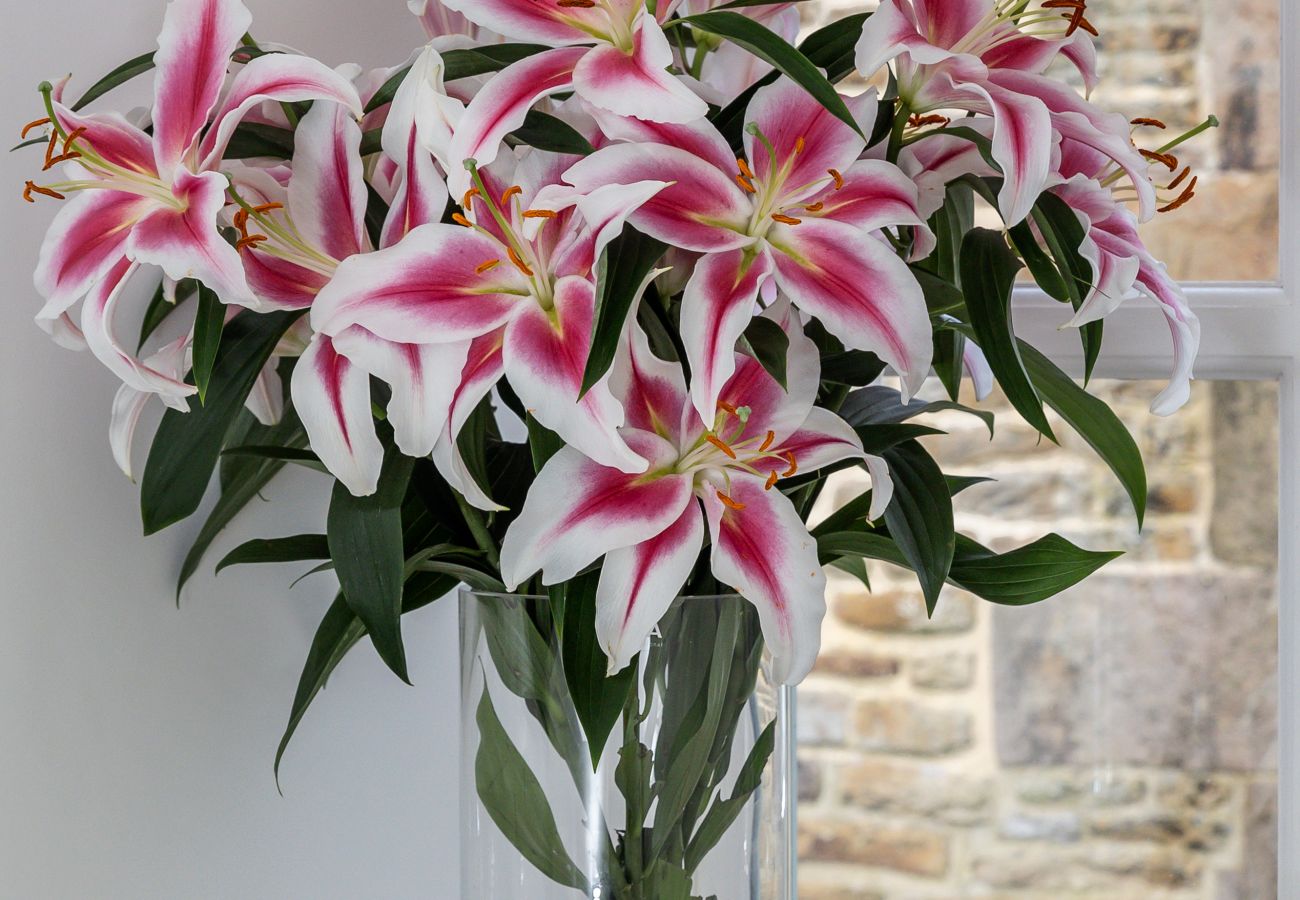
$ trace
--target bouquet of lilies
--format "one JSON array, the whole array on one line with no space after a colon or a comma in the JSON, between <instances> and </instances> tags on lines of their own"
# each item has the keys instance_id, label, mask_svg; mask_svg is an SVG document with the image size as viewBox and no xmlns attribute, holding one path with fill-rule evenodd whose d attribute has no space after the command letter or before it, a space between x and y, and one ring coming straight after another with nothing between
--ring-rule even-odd
<instances>
[{"instance_id":1,"label":"bouquet of lilies","mask_svg":"<svg viewBox=\"0 0 1300 900\"><path fill-rule=\"evenodd\" d=\"M943 438L916 418L960 406L965 379L980 400L998 384L1016 411L1050 440L1064 422L1112 467L1142 517L1146 483L1136 446L1112 411L1013 331L1012 288L1022 270L1062 306L1061 323L1077 330L1090 375L1108 313L1137 293L1159 305L1173 335L1174 374L1152 410L1167 415L1187 401L1199 327L1178 286L1142 245L1139 223L1188 202L1198 183L1173 152L1190 134L1165 137L1162 122L1101 111L1086 98L1097 81L1093 35L1084 0L883 0L800 38L799 3L749 0L427 0L411 4L432 37L392 69L330 68L283 45L256 41L241 0L170 0L156 51L127 62L73 101L67 79L40 85L43 113L22 135L46 156L24 199L61 201L36 266L40 326L64 347L90 350L122 383L110 416L113 455L134 476L133 434L153 397L167 406L141 474L143 525L150 534L197 513L214 475L221 489L181 574L182 586L231 519L287 464L312 467L334 482L324 532L247 542L221 563L311 561L336 574L341 590L315 638L285 741L338 661L365 636L399 677L408 676L400 621L462 583L488 591L563 594L580 582L563 619L601 650L598 678L626 671L679 594L737 592L753 604L778 682L797 683L817 661L828 565L867 581L867 559L914 569L932 611L946 582L1003 605L1038 602L1080 581L1112 558L1054 536L999 554L953 531L953 497L972 481L945 476L921 443ZM831 473L861 466L873 489L810 528L810 514ZM153 106L138 113L86 110L120 83L153 72Z\"/></svg>"}]
</instances>

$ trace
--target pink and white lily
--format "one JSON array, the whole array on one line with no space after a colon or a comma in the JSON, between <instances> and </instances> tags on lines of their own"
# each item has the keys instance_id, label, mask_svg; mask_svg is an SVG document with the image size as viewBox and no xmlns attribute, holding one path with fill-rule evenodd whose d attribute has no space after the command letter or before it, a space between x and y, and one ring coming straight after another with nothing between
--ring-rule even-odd
<instances>
[{"instance_id":1,"label":"pink and white lily","mask_svg":"<svg viewBox=\"0 0 1300 900\"><path fill-rule=\"evenodd\" d=\"M557 47L517 62L494 77L471 103L457 131L451 154L458 162L472 159L484 167L496 159L504 136L522 125L529 110L544 97L571 91L591 105L619 115L660 122L687 123L706 116L708 105L667 70L674 64L674 55L661 25L672 14L678 0L660 0L654 13L647 8L646 0L592 0L588 2L551 2L547 0L443 0L444 5L482 26L509 37ZM463 172L448 173L455 194L470 186Z\"/></svg>"},{"instance_id":2,"label":"pink and white lily","mask_svg":"<svg viewBox=\"0 0 1300 900\"><path fill-rule=\"evenodd\" d=\"M348 80L314 60L289 54L270 54L251 60L225 85L231 57L252 20L239 0L173 0L167 11L157 53L152 135L113 113L87 115L74 112L53 96L49 164L69 163L70 180L42 186L29 183L28 192L60 198L77 193L54 219L41 250L34 283L47 301L38 320L58 323L76 302L86 296L81 327L93 352L134 389L178 398L194 391L171 373L141 362L119 344L113 328L124 286L141 265L160 266L170 279L197 278L231 304L257 307L236 251L219 233L217 219L226 202L227 177L218 170L227 145L242 117L264 101L329 100L360 115L360 100Z\"/></svg>"},{"instance_id":3,"label":"pink and white lily","mask_svg":"<svg viewBox=\"0 0 1300 900\"><path fill-rule=\"evenodd\" d=\"M1080 252L1093 269L1093 287L1069 325L1079 326L1101 319L1119 307L1135 288L1156 303L1170 327L1174 352L1174 369L1169 386L1153 400L1151 412L1167 417L1185 405L1190 397L1190 385L1201 336L1201 326L1180 285L1168 273L1164 265L1151 256L1139 234L1138 217L1128 205L1134 197L1120 170L1103 154L1073 141L1062 141L1056 184L1050 189L1069 205L1087 232ZM1168 153L1153 154L1152 164L1168 181L1158 187L1163 212L1171 212L1192 199L1197 180Z\"/></svg>"},{"instance_id":4,"label":"pink and white lily","mask_svg":"<svg viewBox=\"0 0 1300 900\"><path fill-rule=\"evenodd\" d=\"M453 430L503 375L536 419L592 458L626 472L645 471L646 461L617 434L624 416L605 379L579 398L595 315L594 266L603 247L619 233L628 214L665 187L663 182L648 180L581 193L558 180L573 158L537 152L524 154L512 183L493 170L476 172L478 186L462 200L466 215L456 214L457 224L430 223L417 227L394 245L344 260L311 306L311 321L321 347L319 358L306 360L337 381L360 383L366 369L395 385L395 397L403 391L399 378L449 366L462 373L451 406L438 407ZM368 474L377 474L373 446L355 450L344 443L336 449L360 461L362 476L343 479L356 493L374 489ZM344 438L353 433L363 414L361 401L339 415ZM371 355L375 341L402 348L408 358L377 359ZM454 469L454 440L439 457ZM467 499L488 503L465 485ZM361 364L361 375L350 372L353 359Z\"/></svg>"},{"instance_id":5,"label":"pink and white lily","mask_svg":"<svg viewBox=\"0 0 1300 900\"><path fill-rule=\"evenodd\" d=\"M596 463L569 446L559 451L541 471L518 518L508 530L501 553L503 579L512 591L540 569L545 585L564 582L604 555L596 602L598 638L615 673L628 664L685 584L703 547L707 521L714 575L756 605L779 682L796 683L811 669L819 649L826 580L815 542L790 499L778 489L781 479L853 458L870 465L875 489L873 517L882 513L892 494L883 461L865 455L854 429L833 413L814 406L820 375L818 354L788 303L781 301L764 313L782 326L790 338L787 391L754 358L736 353L731 377L722 387L715 416L705 427L691 405L680 366L655 357L638 325L632 324L616 375L616 387L627 411L626 443L651 462L645 474L631 474Z\"/></svg>"},{"instance_id":6,"label":"pink and white lily","mask_svg":"<svg viewBox=\"0 0 1300 900\"><path fill-rule=\"evenodd\" d=\"M1086 0L887 0L866 22L857 50L857 68L867 77L893 62L900 100L909 114L923 116L956 109L993 116L992 152L1005 178L998 205L1008 225L1023 221L1048 182L1054 131L1091 143L1118 160L1134 161L1124 125L1096 112L1073 92L1041 74L1062 55L1080 71L1089 90L1096 84L1094 31L1085 16Z\"/></svg>"},{"instance_id":7,"label":"pink and white lily","mask_svg":"<svg viewBox=\"0 0 1300 900\"><path fill-rule=\"evenodd\" d=\"M929 316L921 290L902 259L879 232L893 226L925 227L918 213L916 187L899 168L882 160L860 160L866 140L786 78L756 92L747 112L746 158L737 159L720 133L711 124L665 125L598 115L603 130L611 139L629 142L606 146L569 169L564 178L582 190L652 178L670 179L673 184L628 216L634 227L676 247L703 254L684 293L681 328L692 375L691 393L702 420L711 423L722 388L732 373L735 344L751 320L760 294L770 299L778 288L805 312L816 317L849 348L874 351L903 377L907 390L916 390L929 372L933 349Z\"/></svg>"}]
</instances>

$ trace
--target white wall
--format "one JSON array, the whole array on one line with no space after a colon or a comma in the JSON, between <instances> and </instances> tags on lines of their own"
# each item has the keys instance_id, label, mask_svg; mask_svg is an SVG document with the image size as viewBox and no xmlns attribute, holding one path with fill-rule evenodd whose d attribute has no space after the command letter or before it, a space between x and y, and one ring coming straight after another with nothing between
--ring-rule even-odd
<instances>
[{"instance_id":1,"label":"white wall","mask_svg":"<svg viewBox=\"0 0 1300 900\"><path fill-rule=\"evenodd\" d=\"M55 348L30 321L39 304L29 277L53 203L29 207L17 200L22 182L40 167L37 154L0 154L0 280L0 783L0 900L136 898L451 898L456 896L457 710L455 611L449 600L407 622L415 690L389 677L366 644L347 660L300 730L283 768L284 799L276 793L271 764L309 639L332 594L325 577L287 592L292 569L243 570L197 579L177 612L171 588L192 524L147 540L139 536L136 489L115 470L105 440L113 381L91 358ZM5 0L0 33L0 119L7 134L40 114L36 83L74 68L81 88L119 62L153 47L163 0L60 0L56 4ZM257 16L256 35L289 42L332 63L398 63L422 37L400 0L247 0ZM244 538L320 529L325 485L306 472L279 483L272 504L245 517L217 550Z\"/></svg>"}]
</instances>

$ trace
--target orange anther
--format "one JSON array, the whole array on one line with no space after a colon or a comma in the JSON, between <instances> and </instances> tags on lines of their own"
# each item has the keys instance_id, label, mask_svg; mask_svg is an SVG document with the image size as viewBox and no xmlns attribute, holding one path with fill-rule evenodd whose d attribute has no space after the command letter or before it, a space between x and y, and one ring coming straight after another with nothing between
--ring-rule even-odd
<instances>
[{"instance_id":1,"label":"orange anther","mask_svg":"<svg viewBox=\"0 0 1300 900\"><path fill-rule=\"evenodd\" d=\"M511 261L519 270L523 274L527 277L533 277L534 271L530 268L513 248L507 248L508 255Z\"/></svg>"},{"instance_id":2,"label":"orange anther","mask_svg":"<svg viewBox=\"0 0 1300 900\"><path fill-rule=\"evenodd\" d=\"M790 465L788 470L782 474L782 477L791 477L798 473L798 462L793 452L788 452L784 454L784 458L788 461Z\"/></svg>"},{"instance_id":3,"label":"orange anther","mask_svg":"<svg viewBox=\"0 0 1300 900\"><path fill-rule=\"evenodd\" d=\"M557 217L558 213L552 210L537 209L525 210L522 215L524 219L553 219Z\"/></svg>"},{"instance_id":4,"label":"orange anther","mask_svg":"<svg viewBox=\"0 0 1300 900\"><path fill-rule=\"evenodd\" d=\"M1138 150L1141 156L1150 161L1158 162L1167 167L1172 172L1177 170L1178 164L1177 158L1171 154L1142 149Z\"/></svg>"},{"instance_id":5,"label":"orange anther","mask_svg":"<svg viewBox=\"0 0 1300 900\"><path fill-rule=\"evenodd\" d=\"M823 211L825 204L822 202L818 202L804 207L805 210L812 213L817 213Z\"/></svg>"},{"instance_id":6,"label":"orange anther","mask_svg":"<svg viewBox=\"0 0 1300 900\"><path fill-rule=\"evenodd\" d=\"M75 129L64 139L63 148L65 154L70 152L72 144L87 132L87 128L83 126Z\"/></svg>"},{"instance_id":7,"label":"orange anther","mask_svg":"<svg viewBox=\"0 0 1300 900\"><path fill-rule=\"evenodd\" d=\"M281 210L285 208L282 203L274 202L270 202L254 207L252 211L258 214L263 214L277 210Z\"/></svg>"},{"instance_id":8,"label":"orange anther","mask_svg":"<svg viewBox=\"0 0 1300 900\"><path fill-rule=\"evenodd\" d=\"M82 154L78 152L74 151L55 156L49 157L44 168L46 171L54 166L64 162L82 158Z\"/></svg>"},{"instance_id":9,"label":"orange anther","mask_svg":"<svg viewBox=\"0 0 1300 900\"><path fill-rule=\"evenodd\" d=\"M807 143L804 137L800 136L796 140L793 152L796 155L801 154L806 149Z\"/></svg>"},{"instance_id":10,"label":"orange anther","mask_svg":"<svg viewBox=\"0 0 1300 900\"><path fill-rule=\"evenodd\" d=\"M561 8L573 8L590 9L596 6L595 0L556 0L556 5Z\"/></svg>"},{"instance_id":11,"label":"orange anther","mask_svg":"<svg viewBox=\"0 0 1300 900\"><path fill-rule=\"evenodd\" d=\"M52 124L51 118L42 118L29 123L22 128L21 133L21 139L26 140L30 132L36 128Z\"/></svg>"},{"instance_id":12,"label":"orange anther","mask_svg":"<svg viewBox=\"0 0 1300 900\"><path fill-rule=\"evenodd\" d=\"M485 261L475 268L476 274L483 274L497 267L502 262L499 258Z\"/></svg>"},{"instance_id":13,"label":"orange anther","mask_svg":"<svg viewBox=\"0 0 1300 900\"><path fill-rule=\"evenodd\" d=\"M720 501L729 508L736 511L742 511L746 509L746 505L736 501L719 489L717 495Z\"/></svg>"},{"instance_id":14,"label":"orange anther","mask_svg":"<svg viewBox=\"0 0 1300 900\"><path fill-rule=\"evenodd\" d=\"M834 182L836 191L842 189L845 185L845 181L841 173L835 169L827 169L828 173L832 178Z\"/></svg>"},{"instance_id":15,"label":"orange anther","mask_svg":"<svg viewBox=\"0 0 1300 900\"><path fill-rule=\"evenodd\" d=\"M235 248L238 252L247 249L255 249L258 244L270 240L266 235L254 234L242 238L236 243Z\"/></svg>"},{"instance_id":16,"label":"orange anther","mask_svg":"<svg viewBox=\"0 0 1300 900\"><path fill-rule=\"evenodd\" d=\"M1169 204L1158 209L1158 212L1164 213L1171 212L1178 209L1190 201L1195 195L1195 191L1198 181L1198 177L1193 177L1191 181L1179 197Z\"/></svg>"},{"instance_id":17,"label":"orange anther","mask_svg":"<svg viewBox=\"0 0 1300 900\"><path fill-rule=\"evenodd\" d=\"M37 194L50 197L54 199L61 200L66 199L64 195L51 189L37 185L31 181L26 181L23 193L23 199L30 203L34 203L35 201L31 194Z\"/></svg>"},{"instance_id":18,"label":"orange anther","mask_svg":"<svg viewBox=\"0 0 1300 900\"><path fill-rule=\"evenodd\" d=\"M738 415L738 409L732 404L719 400L718 407L725 412L733 416Z\"/></svg>"},{"instance_id":19,"label":"orange anther","mask_svg":"<svg viewBox=\"0 0 1300 900\"><path fill-rule=\"evenodd\" d=\"M780 477L776 470L771 470L764 487L765 490L770 491L777 483Z\"/></svg>"},{"instance_id":20,"label":"orange anther","mask_svg":"<svg viewBox=\"0 0 1300 900\"><path fill-rule=\"evenodd\" d=\"M774 444L776 437L774 431L769 430L762 444L759 449L760 454L766 452Z\"/></svg>"},{"instance_id":21,"label":"orange anther","mask_svg":"<svg viewBox=\"0 0 1300 900\"><path fill-rule=\"evenodd\" d=\"M504 207L508 206L512 198L523 194L523 189L518 186L511 186L504 191L501 200L501 205Z\"/></svg>"},{"instance_id":22,"label":"orange anther","mask_svg":"<svg viewBox=\"0 0 1300 900\"><path fill-rule=\"evenodd\" d=\"M723 452L725 455L734 460L738 458L734 450L725 442L714 435L710 434L705 436L706 440L711 444Z\"/></svg>"},{"instance_id":23,"label":"orange anther","mask_svg":"<svg viewBox=\"0 0 1300 900\"><path fill-rule=\"evenodd\" d=\"M475 187L466 192L462 200L461 206L468 211L472 209L473 198L482 196L477 187Z\"/></svg>"},{"instance_id":24,"label":"orange anther","mask_svg":"<svg viewBox=\"0 0 1300 900\"><path fill-rule=\"evenodd\" d=\"M1171 190L1177 188L1187 177L1191 171L1190 165L1183 168L1179 175L1166 186L1166 189Z\"/></svg>"},{"instance_id":25,"label":"orange anther","mask_svg":"<svg viewBox=\"0 0 1300 900\"><path fill-rule=\"evenodd\" d=\"M802 224L801 220L784 214L775 213L770 217L775 221L788 225L795 226Z\"/></svg>"},{"instance_id":26,"label":"orange anther","mask_svg":"<svg viewBox=\"0 0 1300 900\"><path fill-rule=\"evenodd\" d=\"M1160 129L1167 129L1167 124L1158 119L1149 117L1140 117L1131 120L1130 124L1134 126L1141 126L1154 127Z\"/></svg>"},{"instance_id":27,"label":"orange anther","mask_svg":"<svg viewBox=\"0 0 1300 900\"><path fill-rule=\"evenodd\" d=\"M751 194L756 194L757 191L754 185L742 174L738 174L736 177L738 184L747 192Z\"/></svg>"},{"instance_id":28,"label":"orange anther","mask_svg":"<svg viewBox=\"0 0 1300 900\"><path fill-rule=\"evenodd\" d=\"M752 180L756 177L754 173L747 162L744 158L737 158L737 163L740 173L748 179Z\"/></svg>"},{"instance_id":29,"label":"orange anther","mask_svg":"<svg viewBox=\"0 0 1300 900\"><path fill-rule=\"evenodd\" d=\"M467 219L466 217L459 213L455 213L451 216L454 222L467 228L475 228L474 224Z\"/></svg>"}]
</instances>

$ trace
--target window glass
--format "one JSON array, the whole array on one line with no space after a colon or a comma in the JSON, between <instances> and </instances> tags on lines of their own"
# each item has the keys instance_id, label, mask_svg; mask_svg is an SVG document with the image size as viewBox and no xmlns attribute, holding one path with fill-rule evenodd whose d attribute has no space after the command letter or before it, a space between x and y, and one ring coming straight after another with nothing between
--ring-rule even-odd
<instances>
[{"instance_id":1,"label":"window glass","mask_svg":"<svg viewBox=\"0 0 1300 900\"><path fill-rule=\"evenodd\" d=\"M871 567L874 594L847 576L833 575L822 662L800 691L800 897L809 900L915 900L919 898L996 897L1011 900L1276 900L1278 387L1268 382L1203 382L1181 415L1159 420L1146 411L1158 383L1095 381L1091 387L1128 422L1148 461L1151 490L1147 527L1139 537L1127 501L1108 470L1062 425L1062 447L1043 442L1000 401L988 401L999 411L997 436L992 442L979 419L946 412L929 423L950 432L930 445L947 473L996 477L956 498L959 529L995 549L1010 549L1053 530L1091 549L1125 549L1129 553L1074 590L1032 608L997 608L950 588L930 621L914 579L883 564ZM866 486L844 473L827 499L827 508L857 495Z\"/></svg>"}]
</instances>

